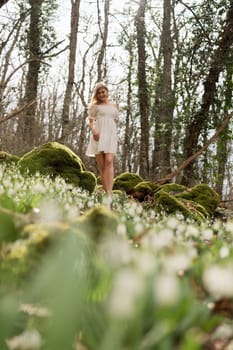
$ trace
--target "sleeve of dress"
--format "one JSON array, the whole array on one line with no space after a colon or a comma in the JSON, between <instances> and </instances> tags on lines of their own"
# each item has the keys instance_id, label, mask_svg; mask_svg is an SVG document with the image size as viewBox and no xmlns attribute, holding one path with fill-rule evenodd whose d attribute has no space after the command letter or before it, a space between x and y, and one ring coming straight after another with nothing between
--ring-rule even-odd
<instances>
[{"instance_id":1,"label":"sleeve of dress","mask_svg":"<svg viewBox=\"0 0 233 350\"><path fill-rule=\"evenodd\" d=\"M95 105L89 105L88 110L88 118L91 119L96 119L96 114L97 110Z\"/></svg>"}]
</instances>

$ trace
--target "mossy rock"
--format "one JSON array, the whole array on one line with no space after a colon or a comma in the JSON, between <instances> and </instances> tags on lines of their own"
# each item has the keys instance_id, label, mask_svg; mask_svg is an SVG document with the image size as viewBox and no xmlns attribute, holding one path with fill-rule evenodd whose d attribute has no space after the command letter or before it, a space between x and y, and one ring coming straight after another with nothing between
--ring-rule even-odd
<instances>
[{"instance_id":1,"label":"mossy rock","mask_svg":"<svg viewBox=\"0 0 233 350\"><path fill-rule=\"evenodd\" d=\"M80 184L78 185L84 189L90 192L91 193L95 190L96 186L96 179L95 174L89 171L83 171L79 174Z\"/></svg>"},{"instance_id":2,"label":"mossy rock","mask_svg":"<svg viewBox=\"0 0 233 350\"><path fill-rule=\"evenodd\" d=\"M169 193L170 194L175 195L185 192L183 191L187 191L187 187L183 185L174 183L170 183L162 185L157 189L162 189L164 191Z\"/></svg>"},{"instance_id":3,"label":"mossy rock","mask_svg":"<svg viewBox=\"0 0 233 350\"><path fill-rule=\"evenodd\" d=\"M161 189L161 190L155 193L154 198L154 202L152 206L157 212L161 213L165 212L168 215L173 215L179 213L181 213L184 217L185 218L189 218L199 222L204 221L205 218L203 214L198 210L196 204L195 206L195 202L191 207L191 203L190 202L188 206L185 202L178 199L176 197Z\"/></svg>"},{"instance_id":4,"label":"mossy rock","mask_svg":"<svg viewBox=\"0 0 233 350\"><path fill-rule=\"evenodd\" d=\"M154 192L161 188L161 186L152 182L153 181L144 181L140 182L134 187L133 192L133 197L138 200L140 201L144 201L147 196L152 195L153 195Z\"/></svg>"},{"instance_id":5,"label":"mossy rock","mask_svg":"<svg viewBox=\"0 0 233 350\"><path fill-rule=\"evenodd\" d=\"M19 230L15 221L13 214L12 212L12 216L9 211L9 213L2 211L0 211L0 220L1 224L0 235L0 248L2 243L14 241L19 237Z\"/></svg>"},{"instance_id":6,"label":"mossy rock","mask_svg":"<svg viewBox=\"0 0 233 350\"><path fill-rule=\"evenodd\" d=\"M128 194L130 194L132 193L135 186L139 183L143 181L143 179L138 175L134 173L125 172L117 176L114 180L113 186L113 190L119 190L124 191Z\"/></svg>"},{"instance_id":7,"label":"mossy rock","mask_svg":"<svg viewBox=\"0 0 233 350\"><path fill-rule=\"evenodd\" d=\"M185 199L180 197L179 200L182 203L189 209L197 220L201 220L201 221L205 220L209 218L209 214L207 210L200 204L196 202Z\"/></svg>"},{"instance_id":8,"label":"mossy rock","mask_svg":"<svg viewBox=\"0 0 233 350\"><path fill-rule=\"evenodd\" d=\"M193 187L189 190L184 192L177 196L185 199L193 201L197 203L198 203L204 207L211 217L214 213L219 204L220 200L220 198L219 194L209 187L208 185L204 184L200 184Z\"/></svg>"},{"instance_id":9,"label":"mossy rock","mask_svg":"<svg viewBox=\"0 0 233 350\"><path fill-rule=\"evenodd\" d=\"M112 234L116 234L116 230L119 222L117 215L116 215L104 205L99 205L85 212L85 214L78 219L78 223L80 224L82 231L87 233L90 238L96 241L100 240L106 236L108 236Z\"/></svg>"},{"instance_id":10,"label":"mossy rock","mask_svg":"<svg viewBox=\"0 0 233 350\"><path fill-rule=\"evenodd\" d=\"M22 157L18 163L19 169L22 171L29 171L29 174L34 174L38 172L43 175L49 175L53 179L57 176L61 176L67 182L80 187L91 192L95 189L96 183L96 178L94 174L84 170L86 170L84 165L80 158L69 148L57 142L50 142L34 149L27 153Z\"/></svg>"},{"instance_id":11,"label":"mossy rock","mask_svg":"<svg viewBox=\"0 0 233 350\"><path fill-rule=\"evenodd\" d=\"M100 176L98 176L96 180L97 180L97 185L102 185L102 180Z\"/></svg>"},{"instance_id":12,"label":"mossy rock","mask_svg":"<svg viewBox=\"0 0 233 350\"><path fill-rule=\"evenodd\" d=\"M4 151L0 151L0 163L13 164L17 164L20 159L20 157L16 156Z\"/></svg>"}]
</instances>

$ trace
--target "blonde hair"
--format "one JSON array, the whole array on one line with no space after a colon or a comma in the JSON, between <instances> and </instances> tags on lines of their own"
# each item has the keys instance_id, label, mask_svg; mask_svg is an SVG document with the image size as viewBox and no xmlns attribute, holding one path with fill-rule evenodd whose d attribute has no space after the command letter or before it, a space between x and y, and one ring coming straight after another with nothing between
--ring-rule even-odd
<instances>
[{"instance_id":1,"label":"blonde hair","mask_svg":"<svg viewBox=\"0 0 233 350\"><path fill-rule=\"evenodd\" d=\"M90 104L97 104L98 100L97 97L97 93L100 88L104 88L108 93L109 90L107 86L104 82L98 82L95 86L93 91Z\"/></svg>"}]
</instances>

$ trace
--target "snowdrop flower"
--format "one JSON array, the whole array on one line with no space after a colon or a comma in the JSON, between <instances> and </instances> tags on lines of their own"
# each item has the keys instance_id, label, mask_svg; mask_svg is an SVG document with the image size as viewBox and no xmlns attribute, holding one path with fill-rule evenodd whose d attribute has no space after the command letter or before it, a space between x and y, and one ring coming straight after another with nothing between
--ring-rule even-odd
<instances>
[{"instance_id":1,"label":"snowdrop flower","mask_svg":"<svg viewBox=\"0 0 233 350\"><path fill-rule=\"evenodd\" d=\"M177 218L173 217L169 217L166 223L168 227L168 228L172 229L176 229L179 224L179 220L178 222Z\"/></svg>"},{"instance_id":2,"label":"snowdrop flower","mask_svg":"<svg viewBox=\"0 0 233 350\"><path fill-rule=\"evenodd\" d=\"M16 192L14 188L10 188L9 187L8 192L9 197L14 197L16 194Z\"/></svg>"},{"instance_id":3,"label":"snowdrop flower","mask_svg":"<svg viewBox=\"0 0 233 350\"><path fill-rule=\"evenodd\" d=\"M213 230L211 229L204 229L206 230L202 230L202 234L201 232L203 239L207 240L211 240L213 237Z\"/></svg>"},{"instance_id":4,"label":"snowdrop flower","mask_svg":"<svg viewBox=\"0 0 233 350\"><path fill-rule=\"evenodd\" d=\"M133 255L132 254L132 248L129 244L128 241L121 239L117 236L117 237L103 240L99 246L99 251L101 256L107 261L109 265L115 268L115 267L119 267L119 266L131 263Z\"/></svg>"},{"instance_id":5,"label":"snowdrop flower","mask_svg":"<svg viewBox=\"0 0 233 350\"><path fill-rule=\"evenodd\" d=\"M154 272L157 266L156 261L154 255L149 252L135 250L135 253L134 258L138 269L144 274L146 274L146 275L151 273Z\"/></svg>"},{"instance_id":6,"label":"snowdrop flower","mask_svg":"<svg viewBox=\"0 0 233 350\"><path fill-rule=\"evenodd\" d=\"M106 194L105 196L104 194L102 201L103 205L104 205L108 208L110 208L111 207L112 199L111 195Z\"/></svg>"},{"instance_id":7,"label":"snowdrop flower","mask_svg":"<svg viewBox=\"0 0 233 350\"><path fill-rule=\"evenodd\" d=\"M47 223L51 223L57 221L59 221L61 218L61 211L57 204L56 205L55 201L49 200L47 201L42 203L42 204L40 208L40 213L41 221Z\"/></svg>"},{"instance_id":8,"label":"snowdrop flower","mask_svg":"<svg viewBox=\"0 0 233 350\"><path fill-rule=\"evenodd\" d=\"M151 244L153 248L159 249L170 246L173 242L173 231L167 228L162 230L157 234L153 234L155 233L151 232Z\"/></svg>"},{"instance_id":9,"label":"snowdrop flower","mask_svg":"<svg viewBox=\"0 0 233 350\"><path fill-rule=\"evenodd\" d=\"M137 222L135 225L134 229L136 234L139 234L143 232L144 231L144 227L142 223L141 222Z\"/></svg>"},{"instance_id":10,"label":"snowdrop flower","mask_svg":"<svg viewBox=\"0 0 233 350\"><path fill-rule=\"evenodd\" d=\"M229 252L229 247L225 246L221 247L221 248L219 252L220 259L221 258L225 258L229 256L230 250Z\"/></svg>"},{"instance_id":11,"label":"snowdrop flower","mask_svg":"<svg viewBox=\"0 0 233 350\"><path fill-rule=\"evenodd\" d=\"M213 296L218 298L219 297L233 297L233 265L231 264L225 266L213 265L206 268L202 276L203 284L207 291Z\"/></svg>"},{"instance_id":12,"label":"snowdrop flower","mask_svg":"<svg viewBox=\"0 0 233 350\"><path fill-rule=\"evenodd\" d=\"M177 278L174 274L166 273L162 273L156 278L155 278L153 287L154 297L155 302L162 306L167 306L175 304L179 299L180 295L180 287L178 277Z\"/></svg>"},{"instance_id":13,"label":"snowdrop flower","mask_svg":"<svg viewBox=\"0 0 233 350\"><path fill-rule=\"evenodd\" d=\"M227 223L226 221L225 227L228 232L232 234L233 234L233 221L228 221Z\"/></svg>"},{"instance_id":14,"label":"snowdrop flower","mask_svg":"<svg viewBox=\"0 0 233 350\"><path fill-rule=\"evenodd\" d=\"M125 236L127 232L125 224L121 223L119 225L118 223L117 230L117 234L121 236Z\"/></svg>"},{"instance_id":15,"label":"snowdrop flower","mask_svg":"<svg viewBox=\"0 0 233 350\"><path fill-rule=\"evenodd\" d=\"M46 193L47 189L44 185L45 184L43 184L39 182L38 182L36 183L35 183L33 187L33 191L36 193Z\"/></svg>"},{"instance_id":16,"label":"snowdrop flower","mask_svg":"<svg viewBox=\"0 0 233 350\"><path fill-rule=\"evenodd\" d=\"M179 223L178 227L177 225L177 230L176 231L177 235L183 235L186 231L187 226L182 223Z\"/></svg>"},{"instance_id":17,"label":"snowdrop flower","mask_svg":"<svg viewBox=\"0 0 233 350\"><path fill-rule=\"evenodd\" d=\"M94 201L93 200L89 200L87 203L87 207L90 208L92 208L94 205Z\"/></svg>"},{"instance_id":18,"label":"snowdrop flower","mask_svg":"<svg viewBox=\"0 0 233 350\"><path fill-rule=\"evenodd\" d=\"M3 182L3 186L7 188L8 188L12 185L10 177L8 178L4 178Z\"/></svg>"},{"instance_id":19,"label":"snowdrop flower","mask_svg":"<svg viewBox=\"0 0 233 350\"><path fill-rule=\"evenodd\" d=\"M137 205L136 210L136 214L139 215L143 213L143 209L141 205Z\"/></svg>"},{"instance_id":20,"label":"snowdrop flower","mask_svg":"<svg viewBox=\"0 0 233 350\"><path fill-rule=\"evenodd\" d=\"M110 298L109 307L109 311L112 316L118 318L127 318L131 317L133 313L136 308L136 304L138 299L143 291L143 284L142 277L138 274L132 269L125 269L120 271L116 276L113 285L113 289Z\"/></svg>"},{"instance_id":21,"label":"snowdrop flower","mask_svg":"<svg viewBox=\"0 0 233 350\"><path fill-rule=\"evenodd\" d=\"M198 228L193 225L188 225L185 232L185 236L188 237L194 237L196 238L200 236L200 234Z\"/></svg>"},{"instance_id":22,"label":"snowdrop flower","mask_svg":"<svg viewBox=\"0 0 233 350\"><path fill-rule=\"evenodd\" d=\"M176 253L175 255L169 256L164 257L164 262L163 260L164 268L168 271L172 271L177 273L181 271L186 271L191 265L191 258L188 254L180 253Z\"/></svg>"},{"instance_id":23,"label":"snowdrop flower","mask_svg":"<svg viewBox=\"0 0 233 350\"><path fill-rule=\"evenodd\" d=\"M13 350L16 349L29 350L33 350L40 349L42 344L42 339L40 333L36 330L27 330L21 334L9 340L7 340L7 344L9 348L9 349Z\"/></svg>"}]
</instances>

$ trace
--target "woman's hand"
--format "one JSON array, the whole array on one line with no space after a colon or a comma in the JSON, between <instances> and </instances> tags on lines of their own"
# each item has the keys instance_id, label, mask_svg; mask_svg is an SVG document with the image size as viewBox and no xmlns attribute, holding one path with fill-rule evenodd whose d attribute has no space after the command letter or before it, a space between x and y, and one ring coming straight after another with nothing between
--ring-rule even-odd
<instances>
[{"instance_id":1,"label":"woman's hand","mask_svg":"<svg viewBox=\"0 0 233 350\"><path fill-rule=\"evenodd\" d=\"M93 130L93 137L95 141L99 141L99 136L100 138L99 132L95 130Z\"/></svg>"}]
</instances>

